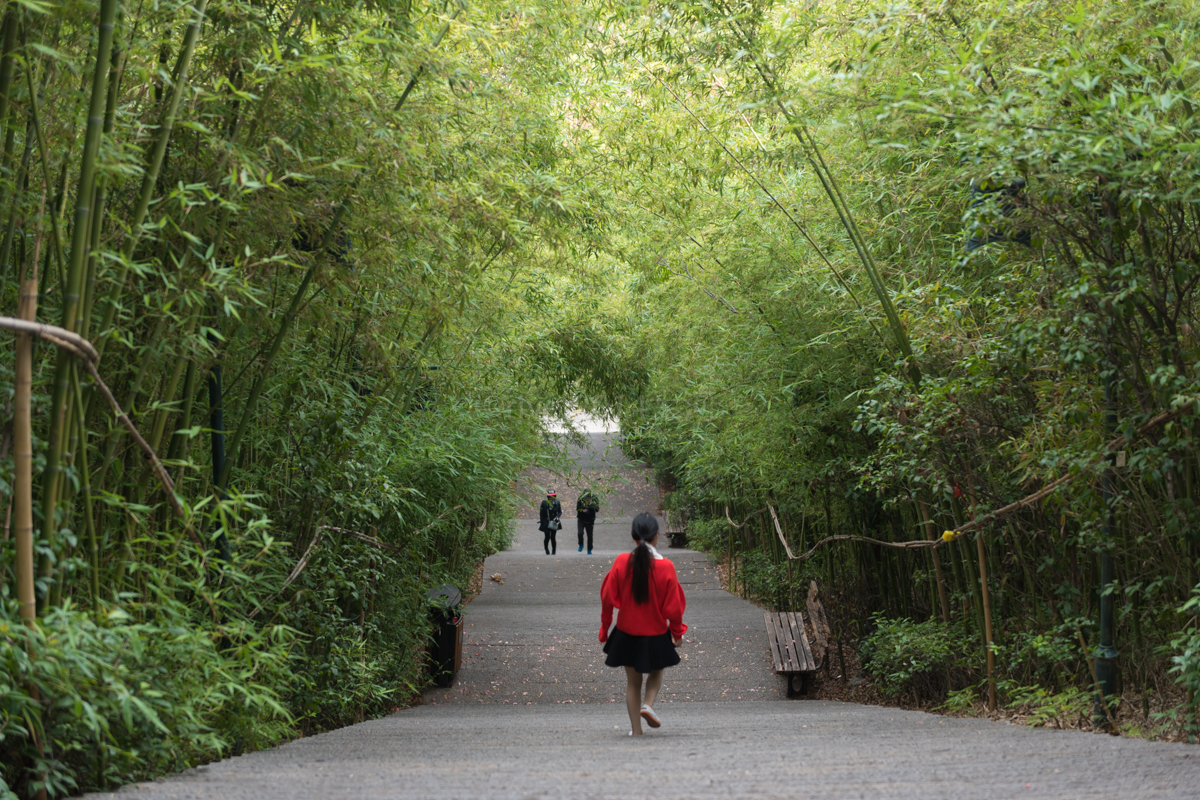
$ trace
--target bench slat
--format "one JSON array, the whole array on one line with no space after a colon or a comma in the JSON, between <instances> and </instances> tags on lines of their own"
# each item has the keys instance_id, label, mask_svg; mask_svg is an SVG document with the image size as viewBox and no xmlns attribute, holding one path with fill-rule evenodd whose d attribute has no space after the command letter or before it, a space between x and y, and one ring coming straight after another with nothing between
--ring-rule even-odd
<instances>
[{"instance_id":1,"label":"bench slat","mask_svg":"<svg viewBox=\"0 0 1200 800\"><path fill-rule=\"evenodd\" d=\"M811 644L808 640L804 617L801 612L763 612L776 673L798 673L813 672L818 669Z\"/></svg>"},{"instance_id":2,"label":"bench slat","mask_svg":"<svg viewBox=\"0 0 1200 800\"><path fill-rule=\"evenodd\" d=\"M809 670L809 665L805 655L804 640L803 636L798 634L795 625L793 612L785 612L782 616L786 622L795 652L795 659L799 670Z\"/></svg>"},{"instance_id":3,"label":"bench slat","mask_svg":"<svg viewBox=\"0 0 1200 800\"><path fill-rule=\"evenodd\" d=\"M802 615L798 612L764 612L764 616L772 655L777 672L794 672L815 671L816 665L807 637Z\"/></svg>"},{"instance_id":4,"label":"bench slat","mask_svg":"<svg viewBox=\"0 0 1200 800\"><path fill-rule=\"evenodd\" d=\"M795 635L804 652L805 659L807 663L806 669L810 671L815 671L817 667L810 645L807 639L806 631L802 615L798 612L792 612L789 614Z\"/></svg>"},{"instance_id":5,"label":"bench slat","mask_svg":"<svg viewBox=\"0 0 1200 800\"><path fill-rule=\"evenodd\" d=\"M784 662L781 656L778 638L777 624L772 618L771 612L764 612L765 621L776 672L781 672L785 671Z\"/></svg>"},{"instance_id":6,"label":"bench slat","mask_svg":"<svg viewBox=\"0 0 1200 800\"><path fill-rule=\"evenodd\" d=\"M778 613L772 611L771 616L771 623L774 637L777 643L780 657L780 671L789 671L791 668L791 659L790 654L787 648L787 636L780 622Z\"/></svg>"},{"instance_id":7,"label":"bench slat","mask_svg":"<svg viewBox=\"0 0 1200 800\"><path fill-rule=\"evenodd\" d=\"M772 620L774 625L783 667L782 671L788 672L795 671L796 667L793 646L787 623L779 613L772 613Z\"/></svg>"},{"instance_id":8,"label":"bench slat","mask_svg":"<svg viewBox=\"0 0 1200 800\"><path fill-rule=\"evenodd\" d=\"M795 644L792 640L790 626L784 615L778 612L772 612L771 618L779 648L782 669L779 671L788 672L793 672L803 669L802 664L796 658Z\"/></svg>"},{"instance_id":9,"label":"bench slat","mask_svg":"<svg viewBox=\"0 0 1200 800\"><path fill-rule=\"evenodd\" d=\"M795 632L790 615L786 612L780 612L780 620L784 628L792 664L792 670L797 671L804 671L808 668L801 643L797 641Z\"/></svg>"},{"instance_id":10,"label":"bench slat","mask_svg":"<svg viewBox=\"0 0 1200 800\"><path fill-rule=\"evenodd\" d=\"M806 623L807 618L801 612L797 612L796 615L800 630L805 634L805 644L810 667L814 672L821 667L817 660L811 639L808 639Z\"/></svg>"}]
</instances>

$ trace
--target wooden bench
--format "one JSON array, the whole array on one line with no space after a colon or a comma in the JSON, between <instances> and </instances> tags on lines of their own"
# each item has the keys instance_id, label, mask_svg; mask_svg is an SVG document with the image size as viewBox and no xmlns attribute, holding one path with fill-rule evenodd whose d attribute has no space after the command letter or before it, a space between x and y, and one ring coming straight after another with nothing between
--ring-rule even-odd
<instances>
[{"instance_id":1,"label":"wooden bench","mask_svg":"<svg viewBox=\"0 0 1200 800\"><path fill-rule=\"evenodd\" d=\"M811 582L807 600L806 613L788 611L764 613L766 627L776 673L787 676L787 697L806 694L808 676L824 667L826 661L829 627L815 581ZM795 681L798 677L800 681L799 692L795 687Z\"/></svg>"},{"instance_id":2,"label":"wooden bench","mask_svg":"<svg viewBox=\"0 0 1200 800\"><path fill-rule=\"evenodd\" d=\"M665 523L665 533L669 541L670 548L681 548L687 546L686 525L687 520L685 514L681 512L673 512L669 511L664 511Z\"/></svg>"}]
</instances>

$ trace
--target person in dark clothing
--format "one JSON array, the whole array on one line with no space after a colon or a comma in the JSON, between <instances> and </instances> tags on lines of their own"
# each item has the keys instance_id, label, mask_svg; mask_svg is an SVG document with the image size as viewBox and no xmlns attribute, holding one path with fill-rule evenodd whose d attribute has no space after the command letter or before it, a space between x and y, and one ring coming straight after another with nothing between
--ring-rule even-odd
<instances>
[{"instance_id":1,"label":"person in dark clothing","mask_svg":"<svg viewBox=\"0 0 1200 800\"><path fill-rule=\"evenodd\" d=\"M554 490L548 490L546 499L541 504L539 509L540 519L539 529L544 533L544 547L547 555L556 554L556 535L561 526L562 508Z\"/></svg>"},{"instance_id":2,"label":"person in dark clothing","mask_svg":"<svg viewBox=\"0 0 1200 800\"><path fill-rule=\"evenodd\" d=\"M594 524L599 508L599 499L589 490L582 493L577 502L577 515L579 552L583 552L585 531L587 540L587 553L591 556L593 547L593 532Z\"/></svg>"}]
</instances>

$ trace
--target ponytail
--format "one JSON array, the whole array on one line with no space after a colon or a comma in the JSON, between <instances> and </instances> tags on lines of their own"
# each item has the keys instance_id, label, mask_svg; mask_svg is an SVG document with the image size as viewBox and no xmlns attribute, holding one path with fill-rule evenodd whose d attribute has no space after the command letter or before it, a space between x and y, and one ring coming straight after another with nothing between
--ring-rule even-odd
<instances>
[{"instance_id":1,"label":"ponytail","mask_svg":"<svg viewBox=\"0 0 1200 800\"><path fill-rule=\"evenodd\" d=\"M631 571L632 593L636 605L648 604L650 598L649 583L650 572L652 565L652 557L646 542L655 538L658 532L658 524L656 518L648 513L642 513L633 520L631 535L637 543L631 557L632 566Z\"/></svg>"}]
</instances>

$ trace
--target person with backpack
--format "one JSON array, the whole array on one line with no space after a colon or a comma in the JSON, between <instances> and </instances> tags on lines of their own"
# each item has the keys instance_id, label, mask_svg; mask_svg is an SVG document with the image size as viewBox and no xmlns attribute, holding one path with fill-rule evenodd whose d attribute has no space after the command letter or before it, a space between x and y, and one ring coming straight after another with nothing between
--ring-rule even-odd
<instances>
[{"instance_id":1,"label":"person with backpack","mask_svg":"<svg viewBox=\"0 0 1200 800\"><path fill-rule=\"evenodd\" d=\"M688 627L682 621L686 605L686 598L678 579L674 565L657 552L658 522L652 514L642 513L633 520L631 534L635 542L632 552L619 555L603 581L601 589L602 611L599 639L604 645L607 666L624 668L627 676L626 705L632 728L631 735L642 735L642 720L653 728L661 727L661 720L653 706L663 681L663 670L681 662L677 650ZM616 626L610 630L614 609L618 610Z\"/></svg>"},{"instance_id":2,"label":"person with backpack","mask_svg":"<svg viewBox=\"0 0 1200 800\"><path fill-rule=\"evenodd\" d=\"M579 497L577 503L577 516L579 552L583 552L585 532L587 541L587 553L591 556L593 548L593 532L595 520L599 509L599 499L589 490L585 490Z\"/></svg>"},{"instance_id":3,"label":"person with backpack","mask_svg":"<svg viewBox=\"0 0 1200 800\"><path fill-rule=\"evenodd\" d=\"M539 528L544 534L544 547L547 555L556 554L557 545L556 540L557 531L561 529L562 507L554 490L547 490L547 498L541 502L539 509L540 521Z\"/></svg>"}]
</instances>

